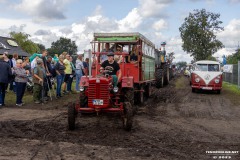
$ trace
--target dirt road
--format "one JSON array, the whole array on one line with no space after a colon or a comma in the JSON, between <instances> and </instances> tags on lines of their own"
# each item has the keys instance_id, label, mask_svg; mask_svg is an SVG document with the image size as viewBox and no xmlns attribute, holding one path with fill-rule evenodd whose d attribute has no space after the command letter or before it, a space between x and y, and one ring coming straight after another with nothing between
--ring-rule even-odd
<instances>
[{"instance_id":1,"label":"dirt road","mask_svg":"<svg viewBox=\"0 0 240 160\"><path fill-rule=\"evenodd\" d=\"M42 105L34 106L28 105L21 107L9 106L0 109L0 159L16 159L21 160L32 159L70 159L81 159L85 160L89 159L104 160L151 159L167 159L171 160L178 159L182 160L205 159L240 159L240 154L236 152L230 154L214 153L214 151L240 151L240 98L224 90L220 95L213 93L192 93L187 80L185 77L179 77L169 83L171 85L159 90L154 90L153 96L144 103L140 108L138 113L135 117L132 132L127 132L122 129L122 123L118 116L101 116L97 117L92 115L78 118L76 131L67 131L67 111L66 106L67 102L73 100L75 95L69 95L68 97L46 105Z\"/></svg>"}]
</instances>

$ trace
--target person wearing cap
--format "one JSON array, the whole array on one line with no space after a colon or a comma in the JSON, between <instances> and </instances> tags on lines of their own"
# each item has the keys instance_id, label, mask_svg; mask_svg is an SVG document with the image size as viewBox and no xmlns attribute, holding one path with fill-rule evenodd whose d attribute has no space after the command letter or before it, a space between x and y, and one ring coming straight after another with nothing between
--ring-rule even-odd
<instances>
[{"instance_id":1,"label":"person wearing cap","mask_svg":"<svg viewBox=\"0 0 240 160\"><path fill-rule=\"evenodd\" d=\"M115 61L114 60L114 54L113 52L109 52L107 55L108 59L101 64L101 65L100 71L102 72L102 70L107 70L111 71L109 73L109 75L111 75L113 79L113 81L114 88L116 88L119 81L120 81L121 75L122 74L121 71L119 64ZM118 71L118 75L117 77L117 73Z\"/></svg>"},{"instance_id":2,"label":"person wearing cap","mask_svg":"<svg viewBox=\"0 0 240 160\"><path fill-rule=\"evenodd\" d=\"M1 70L0 75L0 106L4 106L5 105L5 101L4 101L5 99L6 87L9 81L9 77L13 75L12 74L11 68L4 60L4 58L1 54L0 57L0 66Z\"/></svg>"},{"instance_id":3,"label":"person wearing cap","mask_svg":"<svg viewBox=\"0 0 240 160\"><path fill-rule=\"evenodd\" d=\"M33 81L34 85L33 94L33 99L36 104L42 103L40 102L44 100L43 97L43 85L44 79L46 76L46 72L43 66L43 61L41 58L37 59L37 65L33 70Z\"/></svg>"}]
</instances>

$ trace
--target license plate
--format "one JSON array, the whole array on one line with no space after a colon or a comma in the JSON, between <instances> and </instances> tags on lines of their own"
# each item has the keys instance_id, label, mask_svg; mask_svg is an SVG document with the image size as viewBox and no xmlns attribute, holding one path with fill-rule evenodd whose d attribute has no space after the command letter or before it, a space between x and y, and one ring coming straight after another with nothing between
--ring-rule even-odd
<instances>
[{"instance_id":1,"label":"license plate","mask_svg":"<svg viewBox=\"0 0 240 160\"><path fill-rule=\"evenodd\" d=\"M103 100L99 99L94 99L92 100L93 104L94 105L103 105Z\"/></svg>"},{"instance_id":2,"label":"license plate","mask_svg":"<svg viewBox=\"0 0 240 160\"><path fill-rule=\"evenodd\" d=\"M208 90L212 90L212 87L202 87L202 89Z\"/></svg>"}]
</instances>

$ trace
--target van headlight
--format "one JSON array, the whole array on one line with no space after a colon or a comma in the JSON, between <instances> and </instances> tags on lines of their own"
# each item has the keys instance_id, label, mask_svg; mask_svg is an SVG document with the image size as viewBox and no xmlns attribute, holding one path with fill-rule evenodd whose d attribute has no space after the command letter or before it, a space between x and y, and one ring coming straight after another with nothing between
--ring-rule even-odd
<instances>
[{"instance_id":1,"label":"van headlight","mask_svg":"<svg viewBox=\"0 0 240 160\"><path fill-rule=\"evenodd\" d=\"M84 91L84 87L82 86L80 86L80 91Z\"/></svg>"},{"instance_id":2,"label":"van headlight","mask_svg":"<svg viewBox=\"0 0 240 160\"><path fill-rule=\"evenodd\" d=\"M199 78L195 78L195 82L199 83L198 82L201 80Z\"/></svg>"},{"instance_id":3,"label":"van headlight","mask_svg":"<svg viewBox=\"0 0 240 160\"><path fill-rule=\"evenodd\" d=\"M219 79L215 79L215 83L219 83L220 82Z\"/></svg>"},{"instance_id":4,"label":"van headlight","mask_svg":"<svg viewBox=\"0 0 240 160\"><path fill-rule=\"evenodd\" d=\"M118 87L114 87L113 90L115 93L118 92Z\"/></svg>"}]
</instances>

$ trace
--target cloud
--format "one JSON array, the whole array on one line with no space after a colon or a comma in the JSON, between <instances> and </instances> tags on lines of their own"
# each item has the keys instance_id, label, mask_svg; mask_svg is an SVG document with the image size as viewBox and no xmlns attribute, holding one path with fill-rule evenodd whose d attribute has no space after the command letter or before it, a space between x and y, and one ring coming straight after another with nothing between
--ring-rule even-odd
<instances>
[{"instance_id":1,"label":"cloud","mask_svg":"<svg viewBox=\"0 0 240 160\"><path fill-rule=\"evenodd\" d=\"M143 18L140 15L137 8L133 8L135 9L132 9L132 11L128 13L128 15L124 18L122 20L118 21L119 29L119 31L123 32L130 31L137 28L142 22Z\"/></svg>"},{"instance_id":2,"label":"cloud","mask_svg":"<svg viewBox=\"0 0 240 160\"><path fill-rule=\"evenodd\" d=\"M6 0L0 0L0 3L6 3L8 1Z\"/></svg>"},{"instance_id":3,"label":"cloud","mask_svg":"<svg viewBox=\"0 0 240 160\"><path fill-rule=\"evenodd\" d=\"M234 48L235 46L235 49L239 40L240 34L240 19L234 19L230 21L228 25L224 27L224 31L221 32L217 34L217 36L219 39L225 46L225 47L230 48Z\"/></svg>"},{"instance_id":4,"label":"cloud","mask_svg":"<svg viewBox=\"0 0 240 160\"><path fill-rule=\"evenodd\" d=\"M240 3L240 0L228 0L229 3L234 3L232 4L239 3Z\"/></svg>"},{"instance_id":5,"label":"cloud","mask_svg":"<svg viewBox=\"0 0 240 160\"><path fill-rule=\"evenodd\" d=\"M53 0L22 0L20 4L18 4L14 5L14 8L19 11L22 11L23 13L27 13L28 15L33 16L35 22L45 22L51 20L55 20L64 19L66 18L64 14L63 13L64 8L69 1L70 0L57 0L59 1Z\"/></svg>"},{"instance_id":6,"label":"cloud","mask_svg":"<svg viewBox=\"0 0 240 160\"><path fill-rule=\"evenodd\" d=\"M238 46L240 34L240 19L233 19L224 27L224 31L221 32L217 34L217 38L222 42L225 47L226 48L221 49L217 52L213 55L217 57L222 57L224 55L232 55L230 54L234 53Z\"/></svg>"},{"instance_id":7,"label":"cloud","mask_svg":"<svg viewBox=\"0 0 240 160\"><path fill-rule=\"evenodd\" d=\"M168 26L167 22L163 19L160 19L160 20L153 23L152 28L156 30L157 31L164 29L166 29Z\"/></svg>"},{"instance_id":8,"label":"cloud","mask_svg":"<svg viewBox=\"0 0 240 160\"><path fill-rule=\"evenodd\" d=\"M139 5L140 3L139 10L142 12L140 12L143 17L152 17L150 18L159 17L166 17L166 14L164 12L164 8L166 8L169 4L173 2L175 0L139 0Z\"/></svg>"},{"instance_id":9,"label":"cloud","mask_svg":"<svg viewBox=\"0 0 240 160\"><path fill-rule=\"evenodd\" d=\"M33 34L38 36L41 35L49 35L51 33L47 30L43 30L42 29L38 30Z\"/></svg>"},{"instance_id":10,"label":"cloud","mask_svg":"<svg viewBox=\"0 0 240 160\"><path fill-rule=\"evenodd\" d=\"M182 50L182 43L183 43L181 38L178 36L173 37L169 38L166 42L167 43L166 48L167 53L173 52L175 53L174 55L175 59L172 61L176 62L185 61L188 63L190 63L193 58L188 54Z\"/></svg>"}]
</instances>

